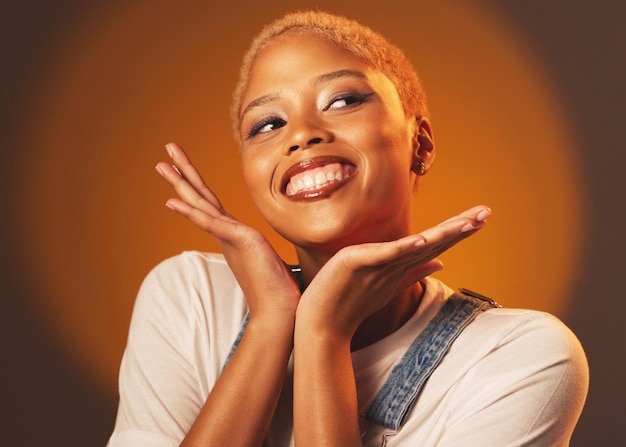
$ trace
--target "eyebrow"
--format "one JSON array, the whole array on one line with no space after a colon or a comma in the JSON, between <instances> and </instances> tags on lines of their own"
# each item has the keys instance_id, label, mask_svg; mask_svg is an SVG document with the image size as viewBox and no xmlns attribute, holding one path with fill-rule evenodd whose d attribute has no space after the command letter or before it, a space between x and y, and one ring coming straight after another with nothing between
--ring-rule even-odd
<instances>
[{"instance_id":1,"label":"eyebrow","mask_svg":"<svg viewBox=\"0 0 626 447\"><path fill-rule=\"evenodd\" d=\"M277 94L267 94L269 95L264 95L250 102L242 112L240 118L241 119L248 111L252 109L274 101L278 99L281 96Z\"/></svg>"},{"instance_id":2,"label":"eyebrow","mask_svg":"<svg viewBox=\"0 0 626 447\"><path fill-rule=\"evenodd\" d=\"M360 71L347 69L345 69L321 75L314 81L314 85L318 85L324 82L327 82L334 79L342 77L355 77L365 79L366 75Z\"/></svg>"},{"instance_id":3,"label":"eyebrow","mask_svg":"<svg viewBox=\"0 0 626 447\"><path fill-rule=\"evenodd\" d=\"M318 85L342 77L356 77L362 79L366 79L366 75L362 72L355 70L344 69L332 72L321 75L314 80L313 84ZM276 93L268 94L255 99L248 104L242 112L240 116L240 121L246 113L252 109L256 108L279 99L280 95Z\"/></svg>"}]
</instances>

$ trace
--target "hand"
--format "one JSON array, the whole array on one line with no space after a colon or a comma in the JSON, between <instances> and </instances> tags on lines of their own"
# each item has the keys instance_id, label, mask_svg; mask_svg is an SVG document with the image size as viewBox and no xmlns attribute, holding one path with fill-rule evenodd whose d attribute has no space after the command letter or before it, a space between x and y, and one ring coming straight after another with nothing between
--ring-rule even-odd
<instances>
[{"instance_id":1,"label":"hand","mask_svg":"<svg viewBox=\"0 0 626 447\"><path fill-rule=\"evenodd\" d=\"M329 329L349 339L361 322L370 315L385 306L392 298L396 297L418 281L442 268L442 264L436 257L483 227L492 212L486 206L477 206L420 233L389 242L360 244L342 249L326 263L309 285L302 298L298 309L297 322L305 321L317 329L324 328Z\"/></svg>"},{"instance_id":2,"label":"hand","mask_svg":"<svg viewBox=\"0 0 626 447\"><path fill-rule=\"evenodd\" d=\"M165 205L186 217L202 230L207 232L216 238L227 261L239 283L248 301L251 319L259 315L272 315L282 318L286 315L293 317L300 298L300 292L291 272L264 236L257 230L242 223L227 213L214 193L210 190L181 147L170 142L166 148L173 162L173 166L163 162L157 164L156 169L176 192L179 198L169 199Z\"/></svg>"}]
</instances>

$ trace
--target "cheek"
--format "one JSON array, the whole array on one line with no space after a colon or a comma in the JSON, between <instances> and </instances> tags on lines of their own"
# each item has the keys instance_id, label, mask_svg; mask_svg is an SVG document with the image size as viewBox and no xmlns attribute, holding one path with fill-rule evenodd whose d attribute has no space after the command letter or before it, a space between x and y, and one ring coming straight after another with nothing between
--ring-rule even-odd
<instances>
[{"instance_id":1,"label":"cheek","mask_svg":"<svg viewBox=\"0 0 626 447\"><path fill-rule=\"evenodd\" d=\"M355 138L358 138L360 146L370 152L370 156L376 159L382 159L382 164L376 168L383 169L387 167L391 169L396 169L400 165L406 165L410 168L412 153L413 149L411 139L405 127L399 125L395 123L384 122L369 126L361 131Z\"/></svg>"},{"instance_id":2,"label":"cheek","mask_svg":"<svg viewBox=\"0 0 626 447\"><path fill-rule=\"evenodd\" d=\"M407 188L413 189L412 170L413 151L412 140L406 127L393 123L384 123L374 129L371 127L363 133L362 138L363 143L368 145L370 152L368 157L372 174L382 181L376 183L378 191L370 193L384 195L403 195Z\"/></svg>"},{"instance_id":3,"label":"cheek","mask_svg":"<svg viewBox=\"0 0 626 447\"><path fill-rule=\"evenodd\" d=\"M384 110L373 110L365 116L359 117L357 122L353 123L353 136L359 139L361 144L366 144L387 151L396 151L403 150L410 141L410 127L407 122L402 113L385 108Z\"/></svg>"},{"instance_id":4,"label":"cheek","mask_svg":"<svg viewBox=\"0 0 626 447\"><path fill-rule=\"evenodd\" d=\"M275 166L270 157L262 155L261 151L242 152L241 162L243 179L250 195L256 203L269 193L271 187L272 175Z\"/></svg>"}]
</instances>

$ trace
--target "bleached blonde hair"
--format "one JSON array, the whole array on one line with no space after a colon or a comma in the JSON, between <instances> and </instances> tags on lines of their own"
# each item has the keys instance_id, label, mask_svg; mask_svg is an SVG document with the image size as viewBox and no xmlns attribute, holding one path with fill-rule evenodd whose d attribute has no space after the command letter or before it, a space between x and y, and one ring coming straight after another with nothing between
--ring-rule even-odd
<instances>
[{"instance_id":1,"label":"bleached blonde hair","mask_svg":"<svg viewBox=\"0 0 626 447\"><path fill-rule=\"evenodd\" d=\"M305 32L317 35L339 48L347 51L387 76L396 87L406 115L418 118L428 116L426 97L416 70L403 51L383 36L370 28L352 19L320 11L300 11L287 14L266 25L254 39L244 56L240 70L239 79L234 91L231 107L231 118L236 141L240 142L240 122L241 102L247 88L252 67L257 56L266 46L276 38L289 32Z\"/></svg>"}]
</instances>

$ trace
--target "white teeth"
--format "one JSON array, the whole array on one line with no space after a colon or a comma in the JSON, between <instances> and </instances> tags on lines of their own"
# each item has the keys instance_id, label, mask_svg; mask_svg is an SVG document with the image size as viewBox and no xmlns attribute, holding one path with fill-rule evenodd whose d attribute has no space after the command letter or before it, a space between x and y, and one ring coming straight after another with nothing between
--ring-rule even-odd
<instances>
[{"instance_id":1,"label":"white teeth","mask_svg":"<svg viewBox=\"0 0 626 447\"><path fill-rule=\"evenodd\" d=\"M320 171L315 174L315 181L317 185L321 185L327 183L328 180L327 179L326 175L322 172Z\"/></svg>"},{"instance_id":2,"label":"white teeth","mask_svg":"<svg viewBox=\"0 0 626 447\"><path fill-rule=\"evenodd\" d=\"M343 167L340 163L333 163L328 165L300 173L293 176L287 186L286 191L287 195L291 196L303 191L318 189L329 183L343 180L346 177L350 175L348 171L344 177Z\"/></svg>"}]
</instances>

